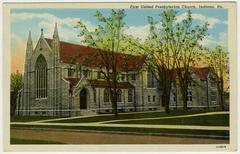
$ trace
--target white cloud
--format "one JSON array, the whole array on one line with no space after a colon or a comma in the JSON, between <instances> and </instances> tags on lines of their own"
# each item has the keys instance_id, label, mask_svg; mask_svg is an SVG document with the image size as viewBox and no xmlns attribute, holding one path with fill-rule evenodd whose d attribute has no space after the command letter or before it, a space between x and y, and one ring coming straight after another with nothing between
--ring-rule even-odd
<instances>
[{"instance_id":1,"label":"white cloud","mask_svg":"<svg viewBox=\"0 0 240 154\"><path fill-rule=\"evenodd\" d=\"M213 38L212 36L208 36L204 39L203 39L201 43L204 47L205 46L212 48L218 45L220 45L224 48L227 49L228 45L227 42L228 44L228 36L226 32L220 32L218 36L218 38Z\"/></svg>"},{"instance_id":2,"label":"white cloud","mask_svg":"<svg viewBox=\"0 0 240 154\"><path fill-rule=\"evenodd\" d=\"M145 26L131 26L124 29L123 32L128 35L131 35L136 38L140 38L141 40L145 40L149 34L149 29L148 25L143 25Z\"/></svg>"},{"instance_id":3,"label":"white cloud","mask_svg":"<svg viewBox=\"0 0 240 154\"><path fill-rule=\"evenodd\" d=\"M81 19L79 18L69 18L71 17L63 18L59 18L51 14L46 13L42 14L34 13L12 13L11 16L11 21L14 22L22 22L26 20L28 20L39 19L40 21L38 24L39 29L43 28L45 37L51 38L53 33L55 23L59 24L58 25L58 29L60 38L62 41L69 41L76 42L80 43L77 41L81 39L77 37L78 32L77 29L72 28L77 24L77 22ZM87 21L82 21L87 27L91 32L93 30L97 27L94 25L90 23L92 22Z\"/></svg>"},{"instance_id":4,"label":"white cloud","mask_svg":"<svg viewBox=\"0 0 240 154\"><path fill-rule=\"evenodd\" d=\"M198 20L202 22L208 22L209 24L209 28L213 28L216 24L227 24L227 23L226 21L222 21L216 18L211 17L207 17L201 14L194 14L193 12L192 17L193 19ZM186 19L187 15L187 13L184 13L176 17L176 21L179 22L180 22L184 19Z\"/></svg>"}]
</instances>

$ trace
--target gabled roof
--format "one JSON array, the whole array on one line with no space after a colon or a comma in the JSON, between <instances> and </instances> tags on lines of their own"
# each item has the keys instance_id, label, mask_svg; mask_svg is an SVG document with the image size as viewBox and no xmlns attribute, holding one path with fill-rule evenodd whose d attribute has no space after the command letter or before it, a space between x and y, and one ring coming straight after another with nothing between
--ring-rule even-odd
<instances>
[{"instance_id":1,"label":"gabled roof","mask_svg":"<svg viewBox=\"0 0 240 154\"><path fill-rule=\"evenodd\" d=\"M191 71L195 74L201 79L203 79L207 77L209 73L210 69L209 67L193 67L192 66Z\"/></svg>"},{"instance_id":2,"label":"gabled roof","mask_svg":"<svg viewBox=\"0 0 240 154\"><path fill-rule=\"evenodd\" d=\"M60 41L60 58L61 62L65 63L74 64L79 64L90 67L99 67L104 66L103 63L100 53L102 53L107 52L99 49L98 49L81 45L74 44L66 42ZM118 53L117 56L117 69L120 71L130 71L135 71L141 68L141 67L144 63L146 58L145 56L134 56L132 55ZM47 39L46 37L46 40L50 47L52 44L52 39ZM126 61L125 59L126 55L127 55L127 66L126 63L125 65Z\"/></svg>"},{"instance_id":3,"label":"gabled roof","mask_svg":"<svg viewBox=\"0 0 240 154\"><path fill-rule=\"evenodd\" d=\"M79 83L80 78L65 78L65 80L69 81L71 87L77 85L78 81Z\"/></svg>"},{"instance_id":4,"label":"gabled roof","mask_svg":"<svg viewBox=\"0 0 240 154\"><path fill-rule=\"evenodd\" d=\"M105 88L109 87L109 85L107 81L105 80L92 80L91 82L90 80L90 84L92 87L101 88ZM122 89L130 89L135 87L131 84L132 83L127 82L118 82L117 84L117 88Z\"/></svg>"},{"instance_id":5,"label":"gabled roof","mask_svg":"<svg viewBox=\"0 0 240 154\"><path fill-rule=\"evenodd\" d=\"M210 68L208 67L191 67L190 69L192 73L193 73L201 79L205 79L208 75L210 71ZM176 79L177 75L177 71L176 68L172 74L172 78L171 76L172 80Z\"/></svg>"}]
</instances>

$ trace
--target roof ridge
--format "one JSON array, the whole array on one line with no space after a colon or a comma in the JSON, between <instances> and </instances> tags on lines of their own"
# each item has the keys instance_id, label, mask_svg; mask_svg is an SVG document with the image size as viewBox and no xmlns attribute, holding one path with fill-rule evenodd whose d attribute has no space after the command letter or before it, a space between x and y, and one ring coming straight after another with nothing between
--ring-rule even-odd
<instances>
[{"instance_id":1,"label":"roof ridge","mask_svg":"<svg viewBox=\"0 0 240 154\"><path fill-rule=\"evenodd\" d=\"M70 45L74 45L86 48L90 48L103 51L104 52L108 52L105 50L101 49L89 46L81 45L82 44L77 44L69 42L64 41L60 41L60 43L65 43ZM145 57L145 55L144 54L140 55L135 55L128 53L117 52L117 54L128 55L135 57ZM54 39L48 38L44 38L52 41Z\"/></svg>"}]
</instances>

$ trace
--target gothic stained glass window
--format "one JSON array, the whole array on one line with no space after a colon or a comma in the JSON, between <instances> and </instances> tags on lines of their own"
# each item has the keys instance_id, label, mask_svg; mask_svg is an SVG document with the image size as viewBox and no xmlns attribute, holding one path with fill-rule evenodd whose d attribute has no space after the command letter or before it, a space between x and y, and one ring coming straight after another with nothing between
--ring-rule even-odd
<instances>
[{"instance_id":1,"label":"gothic stained glass window","mask_svg":"<svg viewBox=\"0 0 240 154\"><path fill-rule=\"evenodd\" d=\"M45 59L41 54L37 59L35 66L35 84L36 94L36 98L46 98L47 96L47 63Z\"/></svg>"}]
</instances>

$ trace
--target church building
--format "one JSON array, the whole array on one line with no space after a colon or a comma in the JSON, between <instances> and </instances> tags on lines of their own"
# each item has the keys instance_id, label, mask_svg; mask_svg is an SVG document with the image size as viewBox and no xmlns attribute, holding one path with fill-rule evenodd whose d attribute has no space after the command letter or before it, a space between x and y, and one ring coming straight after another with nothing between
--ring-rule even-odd
<instances>
[{"instance_id":1,"label":"church building","mask_svg":"<svg viewBox=\"0 0 240 154\"><path fill-rule=\"evenodd\" d=\"M34 49L30 31L28 37L25 58L23 84L23 88L18 102L16 111L18 115L43 116L71 116L108 113L112 113L112 106L110 101L107 83L101 75L99 61L94 56L98 52L97 49L81 45L74 44L67 42L60 41L56 23L52 39L44 38L43 30L41 30L41 35ZM123 55L118 54L119 62L117 66L118 71L121 71L121 77L117 84L117 96L118 112L150 111L163 109L161 86L157 82L152 73L144 69L145 56L139 56L129 55L127 69L124 65ZM203 109L209 107L217 108L219 105L217 100L218 98L216 89L216 85L212 79L209 68L191 68L195 82L189 86L188 97L188 107L191 109ZM170 109L182 108L181 100L177 86L177 82L173 81L170 103ZM92 59L88 60L90 56Z\"/></svg>"}]
</instances>

